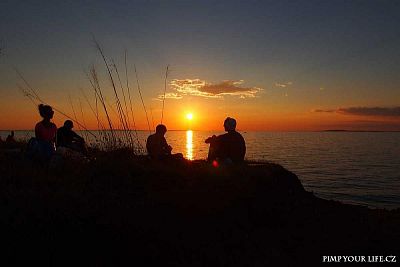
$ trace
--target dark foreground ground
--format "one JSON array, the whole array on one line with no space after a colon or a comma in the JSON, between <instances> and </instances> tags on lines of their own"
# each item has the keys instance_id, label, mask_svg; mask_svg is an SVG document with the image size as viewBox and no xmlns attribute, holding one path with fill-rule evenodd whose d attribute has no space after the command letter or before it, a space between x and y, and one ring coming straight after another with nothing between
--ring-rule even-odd
<instances>
[{"instance_id":1,"label":"dark foreground ground","mask_svg":"<svg viewBox=\"0 0 400 267\"><path fill-rule=\"evenodd\" d=\"M38 167L23 159L23 154L0 154L0 231L2 244L0 266L22 265L27 266L94 266L272 266L306 266L322 264L322 255L399 255L400 227L400 211L373 210L362 207L321 199L304 190L297 176L276 164L249 164L245 166L215 168L203 162L175 162L155 163L122 151L98 155L97 159L88 163L66 162L55 168Z\"/></svg>"}]
</instances>

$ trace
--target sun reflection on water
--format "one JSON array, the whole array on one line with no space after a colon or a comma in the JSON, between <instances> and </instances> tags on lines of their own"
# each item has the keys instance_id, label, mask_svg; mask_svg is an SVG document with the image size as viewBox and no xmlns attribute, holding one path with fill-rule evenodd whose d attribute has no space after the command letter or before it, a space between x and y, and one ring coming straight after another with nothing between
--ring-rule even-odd
<instances>
[{"instance_id":1,"label":"sun reflection on water","mask_svg":"<svg viewBox=\"0 0 400 267\"><path fill-rule=\"evenodd\" d=\"M189 160L193 160L193 131L191 130L187 130L186 133L186 158Z\"/></svg>"}]
</instances>

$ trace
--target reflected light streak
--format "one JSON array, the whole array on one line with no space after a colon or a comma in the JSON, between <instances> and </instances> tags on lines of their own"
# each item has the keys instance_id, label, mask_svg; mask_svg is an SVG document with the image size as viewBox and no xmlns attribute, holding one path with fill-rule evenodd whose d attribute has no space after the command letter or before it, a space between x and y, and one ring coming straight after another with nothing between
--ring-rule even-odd
<instances>
[{"instance_id":1,"label":"reflected light streak","mask_svg":"<svg viewBox=\"0 0 400 267\"><path fill-rule=\"evenodd\" d=\"M187 131L186 132L186 158L189 160L193 160L193 131L189 130Z\"/></svg>"}]
</instances>

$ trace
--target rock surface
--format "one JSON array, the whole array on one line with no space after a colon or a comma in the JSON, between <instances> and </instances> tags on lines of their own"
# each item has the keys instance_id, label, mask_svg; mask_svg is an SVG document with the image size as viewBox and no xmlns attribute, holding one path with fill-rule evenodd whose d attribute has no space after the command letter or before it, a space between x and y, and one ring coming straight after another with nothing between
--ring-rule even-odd
<instances>
[{"instance_id":1,"label":"rock surface","mask_svg":"<svg viewBox=\"0 0 400 267\"><path fill-rule=\"evenodd\" d=\"M400 211L374 210L358 206L320 199L304 189L296 175L276 164L250 164L238 166L222 166L215 168L202 161L183 161L153 162L143 157L134 157L122 151L101 154L89 163L66 162L54 169L35 166L21 156L0 154L0 225L3 243L7 244L2 260L9 266L27 261L31 264L38 262L42 265L66 265L107 266L124 265L235 266L298 265L302 264L315 265L322 264L322 255L398 255Z\"/></svg>"}]
</instances>

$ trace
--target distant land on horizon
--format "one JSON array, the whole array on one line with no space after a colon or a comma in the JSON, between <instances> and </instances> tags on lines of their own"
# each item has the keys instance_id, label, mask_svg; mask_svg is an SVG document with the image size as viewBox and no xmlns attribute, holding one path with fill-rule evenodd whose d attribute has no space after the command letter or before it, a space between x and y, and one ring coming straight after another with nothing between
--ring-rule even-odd
<instances>
[{"instance_id":1,"label":"distant land on horizon","mask_svg":"<svg viewBox=\"0 0 400 267\"><path fill-rule=\"evenodd\" d=\"M316 131L319 132L400 132L400 131L395 130L391 131L383 130L352 130L336 129L327 129L329 130Z\"/></svg>"}]
</instances>

